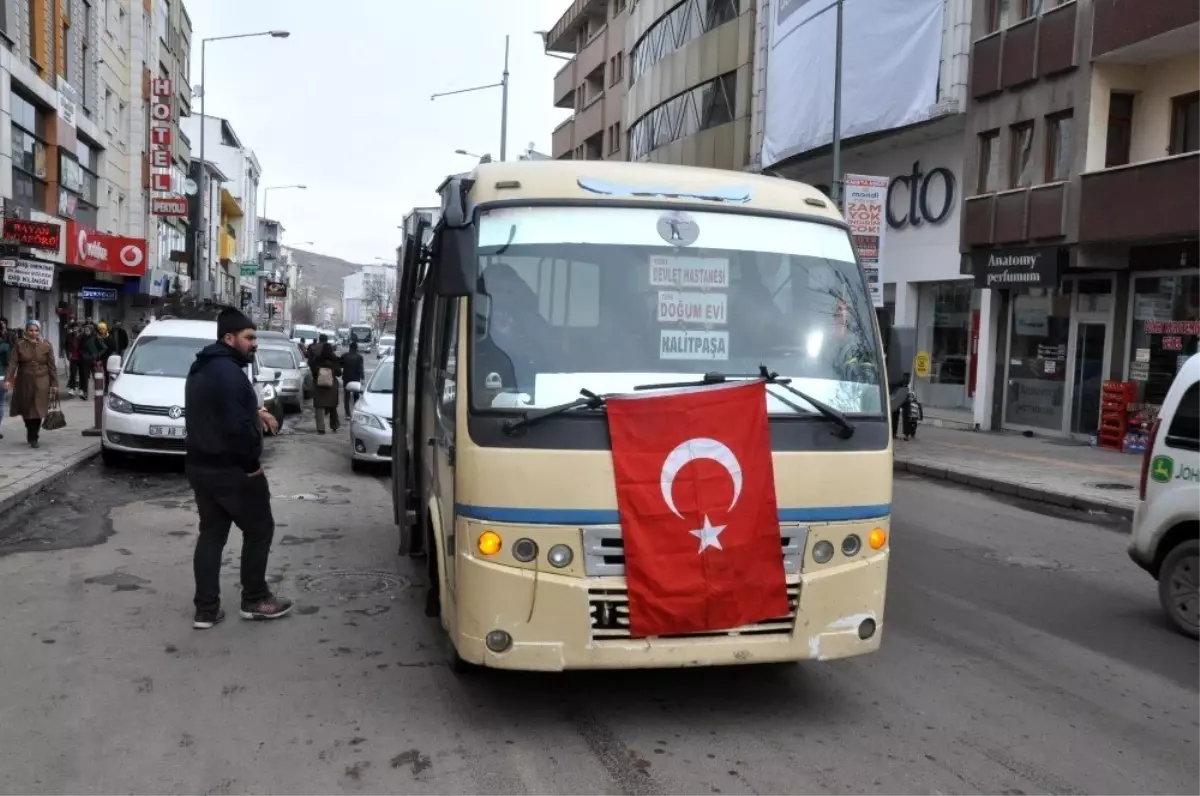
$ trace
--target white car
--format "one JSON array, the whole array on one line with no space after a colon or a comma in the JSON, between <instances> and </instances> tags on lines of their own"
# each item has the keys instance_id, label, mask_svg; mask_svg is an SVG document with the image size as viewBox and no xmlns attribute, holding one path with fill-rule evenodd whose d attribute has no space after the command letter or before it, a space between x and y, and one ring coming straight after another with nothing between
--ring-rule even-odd
<instances>
[{"instance_id":1,"label":"white car","mask_svg":"<svg viewBox=\"0 0 1200 796\"><path fill-rule=\"evenodd\" d=\"M116 354L105 363L112 379L102 415L101 450L104 463L115 463L121 456L138 455L182 456L186 452L185 399L186 378L197 353L206 346L216 341L216 321L161 320L151 322L138 337L124 359ZM260 401L273 400L273 385L279 375L272 369L264 368L253 378ZM252 378L252 368L246 369L248 379Z\"/></svg>"},{"instance_id":2,"label":"white car","mask_svg":"<svg viewBox=\"0 0 1200 796\"><path fill-rule=\"evenodd\" d=\"M1200 628L1200 603L1198 599L1198 580L1200 576L1200 355L1193 355L1180 368L1166 396L1146 447L1142 467L1140 500L1135 511L1129 547L1130 558L1157 579L1160 602L1172 626L1195 639Z\"/></svg>"},{"instance_id":3,"label":"white car","mask_svg":"<svg viewBox=\"0 0 1200 796\"><path fill-rule=\"evenodd\" d=\"M361 382L348 382L345 389L360 395L353 407L349 425L352 469L359 471L369 465L381 465L391 462L393 440L392 436L394 359L389 357L379 363L364 386Z\"/></svg>"},{"instance_id":4,"label":"white car","mask_svg":"<svg viewBox=\"0 0 1200 796\"><path fill-rule=\"evenodd\" d=\"M377 350L378 355L381 359L393 355L395 346L395 335L384 335L379 338Z\"/></svg>"}]
</instances>

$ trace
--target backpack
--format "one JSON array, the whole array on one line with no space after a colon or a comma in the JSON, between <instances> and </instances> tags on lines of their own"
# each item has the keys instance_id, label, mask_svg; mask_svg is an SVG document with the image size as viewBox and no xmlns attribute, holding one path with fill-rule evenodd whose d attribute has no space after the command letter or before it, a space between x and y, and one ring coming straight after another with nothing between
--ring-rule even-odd
<instances>
[{"instance_id":1,"label":"backpack","mask_svg":"<svg viewBox=\"0 0 1200 796\"><path fill-rule=\"evenodd\" d=\"M316 381L316 386L321 387L330 388L335 386L335 377L332 369L327 367L322 367L318 369Z\"/></svg>"}]
</instances>

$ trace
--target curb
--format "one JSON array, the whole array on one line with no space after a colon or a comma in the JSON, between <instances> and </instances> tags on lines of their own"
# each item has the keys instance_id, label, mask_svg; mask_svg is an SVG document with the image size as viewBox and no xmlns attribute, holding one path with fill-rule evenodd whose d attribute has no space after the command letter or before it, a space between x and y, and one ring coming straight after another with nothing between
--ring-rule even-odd
<instances>
[{"instance_id":1,"label":"curb","mask_svg":"<svg viewBox=\"0 0 1200 796\"><path fill-rule=\"evenodd\" d=\"M0 514L24 500L45 490L62 478L72 473L96 457L100 455L101 447L97 439L97 443L93 446L68 456L56 471L36 483L17 492L13 495L0 500Z\"/></svg>"},{"instance_id":2,"label":"curb","mask_svg":"<svg viewBox=\"0 0 1200 796\"><path fill-rule=\"evenodd\" d=\"M1024 499L1087 512L1098 512L1125 519L1132 520L1134 512L1132 508L1080 495L1075 495L959 471L950 468L893 459L893 469L934 480L943 480L987 491L1010 495Z\"/></svg>"}]
</instances>

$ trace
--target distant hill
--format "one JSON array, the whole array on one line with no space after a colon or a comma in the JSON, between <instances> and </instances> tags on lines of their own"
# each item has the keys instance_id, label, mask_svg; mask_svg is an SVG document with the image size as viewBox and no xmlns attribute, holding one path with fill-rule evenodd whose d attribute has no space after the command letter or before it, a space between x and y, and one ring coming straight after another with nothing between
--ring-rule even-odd
<instances>
[{"instance_id":1,"label":"distant hill","mask_svg":"<svg viewBox=\"0 0 1200 796\"><path fill-rule=\"evenodd\" d=\"M290 247L292 259L301 267L301 283L315 289L319 304L340 308L343 288L343 279L360 269L362 266L342 259Z\"/></svg>"}]
</instances>

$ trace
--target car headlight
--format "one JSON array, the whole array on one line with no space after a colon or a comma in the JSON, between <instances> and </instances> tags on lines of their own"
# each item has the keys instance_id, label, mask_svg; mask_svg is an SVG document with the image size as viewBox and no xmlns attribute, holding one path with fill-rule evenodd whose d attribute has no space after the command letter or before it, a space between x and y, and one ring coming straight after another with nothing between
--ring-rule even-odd
<instances>
[{"instance_id":1,"label":"car headlight","mask_svg":"<svg viewBox=\"0 0 1200 796\"><path fill-rule=\"evenodd\" d=\"M277 395L273 385L265 385L262 390L262 397L264 402L273 401Z\"/></svg>"},{"instance_id":2,"label":"car headlight","mask_svg":"<svg viewBox=\"0 0 1200 796\"><path fill-rule=\"evenodd\" d=\"M113 393L109 393L107 400L108 408L115 412L125 414L133 414L133 405L128 401Z\"/></svg>"},{"instance_id":3,"label":"car headlight","mask_svg":"<svg viewBox=\"0 0 1200 796\"><path fill-rule=\"evenodd\" d=\"M383 421L375 415L366 412L356 411L352 415L352 422L356 424L364 425L381 430L385 429Z\"/></svg>"}]
</instances>

